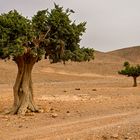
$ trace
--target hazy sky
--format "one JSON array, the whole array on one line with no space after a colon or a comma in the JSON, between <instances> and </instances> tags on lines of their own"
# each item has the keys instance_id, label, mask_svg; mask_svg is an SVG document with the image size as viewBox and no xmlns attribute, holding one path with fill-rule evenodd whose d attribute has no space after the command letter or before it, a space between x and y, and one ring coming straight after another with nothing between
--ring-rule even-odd
<instances>
[{"instance_id":1,"label":"hazy sky","mask_svg":"<svg viewBox=\"0 0 140 140\"><path fill-rule=\"evenodd\" d=\"M29 17L33 15L37 11L43 9L49 8L53 8L53 2L62 6L65 8L69 8L74 10L77 13L73 14L72 19L79 21L87 21L87 28L86 32L82 38L81 45L82 46L90 47L101 51L109 51L117 49L122 48L138 45L140 45L140 0L68 0L15 0L0 0L0 13L6 12L13 9L16 9L24 15Z\"/></svg>"}]
</instances>

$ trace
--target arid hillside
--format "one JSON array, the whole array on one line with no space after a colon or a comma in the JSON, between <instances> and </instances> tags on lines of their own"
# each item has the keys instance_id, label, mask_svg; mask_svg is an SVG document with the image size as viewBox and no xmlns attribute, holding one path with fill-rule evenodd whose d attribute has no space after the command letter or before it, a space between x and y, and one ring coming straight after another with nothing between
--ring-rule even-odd
<instances>
[{"instance_id":1,"label":"arid hillside","mask_svg":"<svg viewBox=\"0 0 140 140\"><path fill-rule=\"evenodd\" d=\"M80 62L82 63L76 62L66 62L66 65L61 64L63 63L51 64L45 60L41 61L35 65L33 72L34 77L35 81L41 80L42 74L43 76L46 72L49 73L56 73L66 75L77 75L81 74L81 76L88 75L94 77L94 76L103 75L118 75L117 71L121 69L124 62L127 61L128 61L133 64L138 64L140 61L140 47L130 47L132 48L127 48L105 53L103 52L95 51L95 60L88 62ZM15 75L17 71L16 66L14 63L14 62L9 61L3 62L5 61L0 60L0 72L1 74L0 83L9 83L14 82Z\"/></svg>"},{"instance_id":2,"label":"arid hillside","mask_svg":"<svg viewBox=\"0 0 140 140\"><path fill-rule=\"evenodd\" d=\"M127 60L125 61L129 61L133 63L140 63L140 46L137 46L133 47L125 48L113 51L106 53L109 55L113 56L117 56L121 58Z\"/></svg>"},{"instance_id":3,"label":"arid hillside","mask_svg":"<svg viewBox=\"0 0 140 140\"><path fill-rule=\"evenodd\" d=\"M127 48L113 51L114 52L108 52L104 53L104 52L95 51L95 58L93 61L87 62L80 62L82 63L74 62L67 62L66 65L64 65L60 63L56 64L52 64L52 65L48 63L47 68L46 65L46 61L43 61L36 65L37 68L43 67L42 71L54 72L64 74L86 74L86 73L90 75L90 74L94 76L95 75L118 75L118 69L119 71L122 67L124 62L127 61L128 61L133 64L139 64L140 62L140 47L129 47L131 48Z\"/></svg>"}]
</instances>

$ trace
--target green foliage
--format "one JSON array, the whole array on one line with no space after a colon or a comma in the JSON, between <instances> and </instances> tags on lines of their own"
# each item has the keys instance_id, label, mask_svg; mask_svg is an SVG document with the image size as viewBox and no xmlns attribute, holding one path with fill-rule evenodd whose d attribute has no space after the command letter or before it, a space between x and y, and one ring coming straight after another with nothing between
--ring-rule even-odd
<instances>
[{"instance_id":1,"label":"green foliage","mask_svg":"<svg viewBox=\"0 0 140 140\"><path fill-rule=\"evenodd\" d=\"M132 66L128 63L130 62L124 62L124 69L118 72L119 74L126 75L130 77L131 76L132 77L136 77L140 76L140 65Z\"/></svg>"},{"instance_id":2,"label":"green foliage","mask_svg":"<svg viewBox=\"0 0 140 140\"><path fill-rule=\"evenodd\" d=\"M123 64L124 67L129 67L130 65L128 61L124 62L124 66Z\"/></svg>"},{"instance_id":3,"label":"green foliage","mask_svg":"<svg viewBox=\"0 0 140 140\"><path fill-rule=\"evenodd\" d=\"M76 25L75 20L73 23L70 19L70 15L75 12L74 11L70 9L65 10L61 7L55 4L55 5L54 9L48 10L49 9L39 11L31 18L33 19L28 19L17 12L16 10L3 14L0 15L0 58L4 59L9 58L13 58L18 56L22 56L26 57L30 55L30 56L38 58L37 59L37 61L41 60L44 56L50 60L50 62L54 63L62 61L67 61L69 60L82 62L80 61L88 61L95 58L94 57L93 55L94 49L80 48L79 44L82 36L86 29L85 27L87 22L83 22Z\"/></svg>"},{"instance_id":4,"label":"green foliage","mask_svg":"<svg viewBox=\"0 0 140 140\"><path fill-rule=\"evenodd\" d=\"M8 56L6 57L14 56L23 55L24 51L23 43L26 42L31 39L32 34L31 32L31 28L30 21L21 15L15 10L13 11L11 11L6 14L4 14L0 15L0 47L2 58Z\"/></svg>"}]
</instances>

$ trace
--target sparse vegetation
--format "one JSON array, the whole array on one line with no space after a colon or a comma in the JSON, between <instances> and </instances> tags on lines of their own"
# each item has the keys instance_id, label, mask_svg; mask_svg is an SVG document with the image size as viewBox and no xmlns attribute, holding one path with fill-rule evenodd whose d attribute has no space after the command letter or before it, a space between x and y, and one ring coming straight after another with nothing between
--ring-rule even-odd
<instances>
[{"instance_id":1,"label":"sparse vegetation","mask_svg":"<svg viewBox=\"0 0 140 140\"><path fill-rule=\"evenodd\" d=\"M136 87L137 85L137 77L139 77L140 75L140 65L132 66L128 63L130 62L124 62L124 63L123 67L124 65L124 69L118 72L120 74L125 75L129 77L133 77L134 82L133 86Z\"/></svg>"},{"instance_id":2,"label":"sparse vegetation","mask_svg":"<svg viewBox=\"0 0 140 140\"><path fill-rule=\"evenodd\" d=\"M94 58L93 53L93 49L81 48L79 44L81 37L85 31L86 22L84 22L77 24L71 21L69 17L71 13L74 13L74 11L69 9L64 10L63 8L55 4L55 8L51 10L43 10L36 12L38 13L31 18L33 19L28 19L20 14L15 10L0 15L0 58L5 60L12 59L16 63L18 68L18 72L16 80L14 87L14 102L11 114L25 114L28 109L33 112L38 112L38 108L36 106L34 102L33 95L33 91L31 74L34 64L44 58L49 59L51 63L55 63L63 61L64 62L69 60L74 61L88 61Z\"/></svg>"}]
</instances>

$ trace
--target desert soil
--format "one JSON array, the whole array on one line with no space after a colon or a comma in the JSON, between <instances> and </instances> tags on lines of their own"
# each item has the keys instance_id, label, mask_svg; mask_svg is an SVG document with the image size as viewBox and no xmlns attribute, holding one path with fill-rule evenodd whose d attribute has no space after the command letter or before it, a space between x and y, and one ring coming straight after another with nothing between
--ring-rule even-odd
<instances>
[{"instance_id":1,"label":"desert soil","mask_svg":"<svg viewBox=\"0 0 140 140\"><path fill-rule=\"evenodd\" d=\"M28 112L26 116L8 115L3 114L12 106L13 100L12 88L16 74L16 66L11 62L0 62L1 67L0 70L1 75L0 84L0 140L117 140L140 140L140 84L138 78L138 87L132 87L133 82L131 78L124 77L117 74L117 70L121 68L121 63L108 62L106 63L98 61L83 63L67 63L65 67L61 64L55 64L51 65L43 61L35 66L33 73L34 85L34 91L36 104L41 108L41 113L32 113Z\"/></svg>"}]
</instances>

